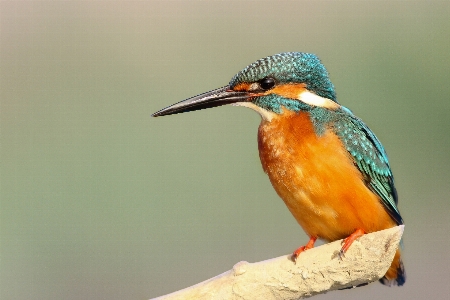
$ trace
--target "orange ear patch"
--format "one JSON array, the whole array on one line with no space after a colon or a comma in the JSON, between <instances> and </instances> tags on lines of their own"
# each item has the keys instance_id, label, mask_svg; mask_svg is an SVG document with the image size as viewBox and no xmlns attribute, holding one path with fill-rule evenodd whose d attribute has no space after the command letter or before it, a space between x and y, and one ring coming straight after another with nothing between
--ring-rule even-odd
<instances>
[{"instance_id":1,"label":"orange ear patch","mask_svg":"<svg viewBox=\"0 0 450 300\"><path fill-rule=\"evenodd\" d=\"M306 91L306 84L302 83L298 84L288 84L278 85L276 86L272 89L265 92L264 95L272 94L276 94L286 98L298 100L299 96L302 92Z\"/></svg>"}]
</instances>

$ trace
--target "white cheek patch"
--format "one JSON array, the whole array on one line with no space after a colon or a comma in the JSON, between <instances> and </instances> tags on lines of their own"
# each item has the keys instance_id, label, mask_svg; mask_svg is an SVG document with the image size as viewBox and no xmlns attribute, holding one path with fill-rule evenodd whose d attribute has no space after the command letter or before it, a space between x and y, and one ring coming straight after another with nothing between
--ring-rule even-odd
<instances>
[{"instance_id":1,"label":"white cheek patch","mask_svg":"<svg viewBox=\"0 0 450 300\"><path fill-rule=\"evenodd\" d=\"M250 102L239 102L231 104L234 106L239 106L251 108L253 110L259 113L263 120L270 122L276 115L276 113L266 110Z\"/></svg>"},{"instance_id":2,"label":"white cheek patch","mask_svg":"<svg viewBox=\"0 0 450 300\"><path fill-rule=\"evenodd\" d=\"M336 109L340 107L337 103L331 100L317 95L313 93L306 90L301 92L300 92L298 96L298 100L310 105L327 108L332 109Z\"/></svg>"}]
</instances>

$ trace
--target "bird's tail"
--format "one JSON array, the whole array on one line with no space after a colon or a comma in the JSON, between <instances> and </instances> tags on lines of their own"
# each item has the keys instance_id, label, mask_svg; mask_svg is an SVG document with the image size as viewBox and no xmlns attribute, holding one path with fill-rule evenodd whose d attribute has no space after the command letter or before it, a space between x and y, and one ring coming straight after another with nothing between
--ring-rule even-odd
<instances>
[{"instance_id":1,"label":"bird's tail","mask_svg":"<svg viewBox=\"0 0 450 300\"><path fill-rule=\"evenodd\" d=\"M380 279L380 282L385 285L390 286L396 285L401 286L405 283L406 279L406 276L404 266L401 258L401 254L399 249L397 249L397 250L391 265L384 277Z\"/></svg>"}]
</instances>

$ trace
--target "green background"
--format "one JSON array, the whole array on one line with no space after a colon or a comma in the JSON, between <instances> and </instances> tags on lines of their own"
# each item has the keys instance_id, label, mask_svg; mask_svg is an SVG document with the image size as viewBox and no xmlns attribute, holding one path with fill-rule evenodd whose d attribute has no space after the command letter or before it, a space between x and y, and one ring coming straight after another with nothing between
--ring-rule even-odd
<instances>
[{"instance_id":1,"label":"green background","mask_svg":"<svg viewBox=\"0 0 450 300\"><path fill-rule=\"evenodd\" d=\"M284 51L315 52L328 68L340 102L351 109L366 122L382 141L389 155L400 197L399 206L406 223L404 260L408 278L404 288L388 288L379 284L318 296L313 299L450 299L450 217L450 133L450 2L369 1L140 1L136 2L90 1L0 1L1 194L0 299L147 299L186 287L226 271L240 260L259 261L289 253L307 241L307 237L273 190L259 163L256 140L259 116L251 110L237 107L224 107L155 119L150 114L170 104L226 84L236 72L257 59Z\"/></svg>"}]
</instances>

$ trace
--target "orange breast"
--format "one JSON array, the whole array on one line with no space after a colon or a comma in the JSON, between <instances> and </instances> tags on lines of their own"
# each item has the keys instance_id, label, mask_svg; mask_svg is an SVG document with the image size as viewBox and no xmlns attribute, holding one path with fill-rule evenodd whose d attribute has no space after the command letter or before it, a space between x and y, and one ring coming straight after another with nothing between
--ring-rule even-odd
<instances>
[{"instance_id":1,"label":"orange breast","mask_svg":"<svg viewBox=\"0 0 450 300\"><path fill-rule=\"evenodd\" d=\"M345 238L359 228L367 232L372 232L395 226L395 223L386 212L377 195L367 188L362 179L362 175L353 163L351 158L339 139L331 130L326 130L325 134L319 137L315 134L313 126L307 113L296 113L285 110L282 114L278 115L269 122L263 120L259 128L258 137L259 154L264 170L268 175L273 186L293 215L309 236L314 236L329 241Z\"/></svg>"}]
</instances>

